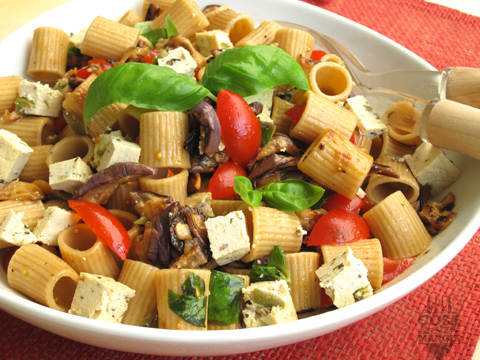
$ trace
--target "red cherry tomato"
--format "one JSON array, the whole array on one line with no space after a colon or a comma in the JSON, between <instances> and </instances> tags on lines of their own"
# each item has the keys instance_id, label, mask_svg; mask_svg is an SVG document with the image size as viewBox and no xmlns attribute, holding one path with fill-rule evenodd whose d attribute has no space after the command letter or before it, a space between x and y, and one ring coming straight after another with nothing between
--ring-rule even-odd
<instances>
[{"instance_id":1,"label":"red cherry tomato","mask_svg":"<svg viewBox=\"0 0 480 360\"><path fill-rule=\"evenodd\" d=\"M325 51L319 50L313 50L310 58L314 61L320 61L323 56L327 54Z\"/></svg>"},{"instance_id":2,"label":"red cherry tomato","mask_svg":"<svg viewBox=\"0 0 480 360\"><path fill-rule=\"evenodd\" d=\"M255 114L246 101L240 96L227 90L223 90L218 93L217 102L217 110L219 121L221 126L222 140L228 153L234 162L243 167L255 157L259 149L261 142L261 128L260 123Z\"/></svg>"},{"instance_id":3,"label":"red cherry tomato","mask_svg":"<svg viewBox=\"0 0 480 360\"><path fill-rule=\"evenodd\" d=\"M323 308L327 308L334 305L333 302L333 301L326 293L324 288L320 288L320 299L321 307Z\"/></svg>"},{"instance_id":4,"label":"red cherry tomato","mask_svg":"<svg viewBox=\"0 0 480 360\"><path fill-rule=\"evenodd\" d=\"M73 200L69 200L68 203L71 208L76 211L81 218L100 239L104 243L116 253L122 260L126 259L130 245L130 238L127 231L121 222L112 214L106 209L100 205L86 201Z\"/></svg>"},{"instance_id":5,"label":"red cherry tomato","mask_svg":"<svg viewBox=\"0 0 480 360\"><path fill-rule=\"evenodd\" d=\"M222 199L230 197L235 195L236 193L233 188L234 179L235 175L246 176L246 173L243 167L231 161L227 161L219 166L213 175L211 179L207 188L207 192L211 193L213 199Z\"/></svg>"},{"instance_id":6,"label":"red cherry tomato","mask_svg":"<svg viewBox=\"0 0 480 360\"><path fill-rule=\"evenodd\" d=\"M63 129L64 129L67 124L62 112L60 114L55 121L54 128L54 130L55 134L59 135Z\"/></svg>"},{"instance_id":7,"label":"red cherry tomato","mask_svg":"<svg viewBox=\"0 0 480 360\"><path fill-rule=\"evenodd\" d=\"M330 212L335 209L341 209L353 212L358 214L363 205L363 200L359 196L355 195L355 197L351 200L342 195L336 193L331 195L330 195L325 203L322 207L325 210Z\"/></svg>"},{"instance_id":8,"label":"red cherry tomato","mask_svg":"<svg viewBox=\"0 0 480 360\"><path fill-rule=\"evenodd\" d=\"M295 124L297 124L299 121L304 112L306 106L306 102L302 104L296 105L290 109L286 111L285 110L285 115Z\"/></svg>"},{"instance_id":9,"label":"red cherry tomato","mask_svg":"<svg viewBox=\"0 0 480 360\"><path fill-rule=\"evenodd\" d=\"M413 262L416 259L412 257L410 258L405 258L397 260L393 260L385 257L383 259L384 268L383 271L383 276L382 285L383 285L394 279L404 272Z\"/></svg>"},{"instance_id":10,"label":"red cherry tomato","mask_svg":"<svg viewBox=\"0 0 480 360\"><path fill-rule=\"evenodd\" d=\"M320 217L313 229L308 240L308 246L331 245L348 243L362 239L366 239L370 237L370 230L365 220L358 214L345 210L335 209Z\"/></svg>"},{"instance_id":11,"label":"red cherry tomato","mask_svg":"<svg viewBox=\"0 0 480 360\"><path fill-rule=\"evenodd\" d=\"M105 71L113 67L112 64L105 59L97 58L95 58L88 61L88 66L82 67L81 69L77 70L77 77L84 79L88 78L89 76L92 72L91 65L96 65L100 67L104 71Z\"/></svg>"},{"instance_id":12,"label":"red cherry tomato","mask_svg":"<svg viewBox=\"0 0 480 360\"><path fill-rule=\"evenodd\" d=\"M161 52L163 50L150 50L150 52L148 56L146 56L142 57L142 62L147 63L152 63L155 56Z\"/></svg>"}]
</instances>

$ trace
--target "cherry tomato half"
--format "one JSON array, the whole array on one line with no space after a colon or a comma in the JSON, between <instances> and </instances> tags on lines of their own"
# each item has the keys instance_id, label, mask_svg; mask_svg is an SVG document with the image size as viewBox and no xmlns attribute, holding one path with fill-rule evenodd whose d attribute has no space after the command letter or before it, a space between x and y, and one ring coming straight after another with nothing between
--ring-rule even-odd
<instances>
[{"instance_id":1,"label":"cherry tomato half","mask_svg":"<svg viewBox=\"0 0 480 360\"><path fill-rule=\"evenodd\" d=\"M74 210L75 210L89 228L99 237L101 241L115 252L122 260L126 259L130 245L130 238L127 231L121 222L111 213L106 209L100 205L86 201L72 200L68 200L68 205Z\"/></svg>"},{"instance_id":2,"label":"cherry tomato half","mask_svg":"<svg viewBox=\"0 0 480 360\"><path fill-rule=\"evenodd\" d=\"M370 237L370 230L365 220L358 214L345 210L339 209L335 209L320 217L313 229L308 240L308 246L331 245L348 243L362 239L366 239Z\"/></svg>"},{"instance_id":3,"label":"cherry tomato half","mask_svg":"<svg viewBox=\"0 0 480 360\"><path fill-rule=\"evenodd\" d=\"M152 63L155 56L161 52L163 50L150 50L150 51L149 55L142 57L142 62L147 63Z\"/></svg>"},{"instance_id":4,"label":"cherry tomato half","mask_svg":"<svg viewBox=\"0 0 480 360\"><path fill-rule=\"evenodd\" d=\"M313 50L310 58L314 61L320 61L323 56L327 54L325 51L319 50Z\"/></svg>"},{"instance_id":5,"label":"cherry tomato half","mask_svg":"<svg viewBox=\"0 0 480 360\"><path fill-rule=\"evenodd\" d=\"M383 285L394 279L404 272L413 262L416 259L412 257L397 260L393 260L385 257L383 259L384 268L383 273L382 285Z\"/></svg>"},{"instance_id":6,"label":"cherry tomato half","mask_svg":"<svg viewBox=\"0 0 480 360\"><path fill-rule=\"evenodd\" d=\"M331 195L330 195L325 203L322 207L325 210L330 212L335 209L341 209L353 212L358 214L363 205L363 200L357 195L351 200L342 195L336 193Z\"/></svg>"},{"instance_id":7,"label":"cherry tomato half","mask_svg":"<svg viewBox=\"0 0 480 360\"><path fill-rule=\"evenodd\" d=\"M239 165L231 161L227 161L219 166L213 175L211 179L207 188L207 192L211 193L213 199L222 199L230 197L235 195L236 193L233 188L234 179L235 175L246 176L245 170Z\"/></svg>"},{"instance_id":8,"label":"cherry tomato half","mask_svg":"<svg viewBox=\"0 0 480 360\"><path fill-rule=\"evenodd\" d=\"M239 95L227 90L223 90L218 93L217 102L217 113L221 127L222 139L228 153L234 162L243 167L257 155L261 142L261 128L260 123L255 114L246 101Z\"/></svg>"},{"instance_id":9,"label":"cherry tomato half","mask_svg":"<svg viewBox=\"0 0 480 360\"><path fill-rule=\"evenodd\" d=\"M81 69L77 70L77 77L84 79L88 78L91 73L92 73L91 66L93 65L97 65L102 68L103 72L113 67L112 64L105 59L97 58L95 58L88 61L88 66L82 67Z\"/></svg>"}]
</instances>

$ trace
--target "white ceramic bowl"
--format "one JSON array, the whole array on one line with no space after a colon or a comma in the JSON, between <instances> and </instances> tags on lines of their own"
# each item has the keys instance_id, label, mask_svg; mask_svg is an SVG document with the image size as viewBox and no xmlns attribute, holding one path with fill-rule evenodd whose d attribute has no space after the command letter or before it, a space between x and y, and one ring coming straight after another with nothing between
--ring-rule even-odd
<instances>
[{"instance_id":1,"label":"white ceramic bowl","mask_svg":"<svg viewBox=\"0 0 480 360\"><path fill-rule=\"evenodd\" d=\"M435 237L428 251L417 259L413 266L398 278L372 297L342 309L290 323L261 328L210 332L188 332L117 325L83 318L56 311L34 303L8 287L5 274L0 269L0 307L11 314L34 325L64 337L89 344L122 351L161 355L194 356L209 356L245 353L289 344L326 334L371 315L401 298L425 282L449 262L465 245L477 230L480 223L480 171L479 162L456 154L447 153L464 174L449 190L455 193L458 217L446 231ZM333 37L348 47L374 72L398 68L433 69L426 62L392 41L356 23L316 7L294 0L214 0L214 4L226 4L236 11L247 13L258 23L264 20L282 20L302 24ZM25 76L29 43L35 28L41 26L52 26L60 28L68 33L77 31L87 26L95 16L102 15L111 19L119 19L130 7L140 11L143 0L74 0L40 17L18 30L0 43L0 54L15 54L0 58L0 77L14 74ZM199 0L200 6L210 5L210 1Z\"/></svg>"}]
</instances>

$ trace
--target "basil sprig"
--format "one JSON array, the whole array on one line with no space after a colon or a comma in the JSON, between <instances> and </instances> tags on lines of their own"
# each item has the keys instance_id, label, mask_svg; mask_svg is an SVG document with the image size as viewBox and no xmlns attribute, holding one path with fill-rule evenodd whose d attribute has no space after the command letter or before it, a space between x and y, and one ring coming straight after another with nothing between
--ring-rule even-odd
<instances>
[{"instance_id":1,"label":"basil sprig","mask_svg":"<svg viewBox=\"0 0 480 360\"><path fill-rule=\"evenodd\" d=\"M205 295L205 282L201 277L189 271L188 277L182 285L183 295L175 293L171 290L168 291L168 298L169 308L180 317L192 325L200 327L206 327L206 313L207 298Z\"/></svg>"},{"instance_id":2,"label":"basil sprig","mask_svg":"<svg viewBox=\"0 0 480 360\"><path fill-rule=\"evenodd\" d=\"M209 92L206 88L196 83L194 79L187 75L178 73L172 68L143 63L130 62L112 68L102 73L90 85L84 105L84 122L86 127L89 120L101 109L114 103L128 104L145 109L172 111L185 111L190 109L206 97Z\"/></svg>"},{"instance_id":3,"label":"basil sprig","mask_svg":"<svg viewBox=\"0 0 480 360\"><path fill-rule=\"evenodd\" d=\"M221 90L226 89L231 91L243 97L255 95L272 88L277 85L289 84L303 91L309 90L309 84L306 76L300 65L287 53L283 50L277 47L269 45L250 45L225 51L207 65L203 76L200 83L206 87L215 95Z\"/></svg>"},{"instance_id":4,"label":"basil sprig","mask_svg":"<svg viewBox=\"0 0 480 360\"><path fill-rule=\"evenodd\" d=\"M140 29L140 34L146 38L155 46L159 39L168 39L173 36L180 34L172 21L170 15L167 15L166 20L166 28L151 29L151 21L139 22L134 24L134 27Z\"/></svg>"},{"instance_id":5,"label":"basil sprig","mask_svg":"<svg viewBox=\"0 0 480 360\"><path fill-rule=\"evenodd\" d=\"M272 281L281 280L285 280L289 284L291 283L291 279L289 270L286 266L286 257L284 253L279 246L275 245L271 253L268 261L266 266L252 265L252 270L249 275L251 282Z\"/></svg>"},{"instance_id":6,"label":"basil sprig","mask_svg":"<svg viewBox=\"0 0 480 360\"><path fill-rule=\"evenodd\" d=\"M301 211L311 207L321 199L324 193L324 189L320 187L301 180L293 179L289 179L276 183L272 183L254 190L251 182L248 178L236 175L234 181L233 188L243 201L252 206L257 207L263 199L271 206L280 210L288 212L292 212Z\"/></svg>"},{"instance_id":7,"label":"basil sprig","mask_svg":"<svg viewBox=\"0 0 480 360\"><path fill-rule=\"evenodd\" d=\"M222 272L216 270L212 270L209 285L208 318L208 323L210 324L224 326L230 325L239 321L241 306L242 288L245 287L245 283L244 279L234 275Z\"/></svg>"}]
</instances>

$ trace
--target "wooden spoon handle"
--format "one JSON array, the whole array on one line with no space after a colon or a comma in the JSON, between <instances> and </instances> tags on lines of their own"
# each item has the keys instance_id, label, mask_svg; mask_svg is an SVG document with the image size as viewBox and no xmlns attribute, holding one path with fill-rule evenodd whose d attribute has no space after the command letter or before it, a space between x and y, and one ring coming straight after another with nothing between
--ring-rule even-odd
<instances>
[{"instance_id":1,"label":"wooden spoon handle","mask_svg":"<svg viewBox=\"0 0 480 360\"><path fill-rule=\"evenodd\" d=\"M452 150L480 160L480 110L451 100L444 99L442 100L434 100L429 103L423 112L420 124L419 134L425 140L436 146Z\"/></svg>"},{"instance_id":2,"label":"wooden spoon handle","mask_svg":"<svg viewBox=\"0 0 480 360\"><path fill-rule=\"evenodd\" d=\"M447 99L478 108L480 108L480 69L476 68L459 67L450 69L450 73L446 79L445 94ZM449 72L449 69L445 70Z\"/></svg>"}]
</instances>

